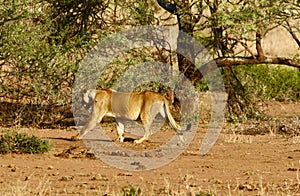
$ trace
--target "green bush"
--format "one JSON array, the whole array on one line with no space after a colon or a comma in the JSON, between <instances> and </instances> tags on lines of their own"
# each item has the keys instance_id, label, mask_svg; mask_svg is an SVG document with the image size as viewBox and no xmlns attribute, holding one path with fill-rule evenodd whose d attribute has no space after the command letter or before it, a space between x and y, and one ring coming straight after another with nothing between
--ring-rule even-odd
<instances>
[{"instance_id":1,"label":"green bush","mask_svg":"<svg viewBox=\"0 0 300 196\"><path fill-rule=\"evenodd\" d=\"M254 97L264 100L292 101L296 101L300 99L300 70L296 68L286 67L288 66L270 65L247 65L243 66L239 66L234 69L237 71L239 79L242 82L246 89L248 94L250 94Z\"/></svg>"},{"instance_id":2,"label":"green bush","mask_svg":"<svg viewBox=\"0 0 300 196\"><path fill-rule=\"evenodd\" d=\"M25 153L34 154L39 153L43 153L48 152L51 148L51 146L48 140L43 140L35 136L31 136L27 134L23 133L19 133L15 131L12 131L0 136L0 152L1 154L14 153L19 153L17 154Z\"/></svg>"}]
</instances>

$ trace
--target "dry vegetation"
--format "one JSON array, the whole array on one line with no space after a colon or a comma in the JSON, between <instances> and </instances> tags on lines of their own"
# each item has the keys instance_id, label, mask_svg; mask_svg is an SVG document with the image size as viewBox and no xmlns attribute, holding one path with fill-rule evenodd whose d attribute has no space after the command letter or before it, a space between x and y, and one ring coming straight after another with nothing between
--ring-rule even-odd
<instances>
[{"instance_id":1,"label":"dry vegetation","mask_svg":"<svg viewBox=\"0 0 300 196\"><path fill-rule=\"evenodd\" d=\"M225 81L227 89L237 93L233 94L237 99L235 103L250 100L248 107L254 107L254 112L242 107L243 113L227 113L227 120L216 144L206 156L199 156L199 146L206 132L210 117L210 94L205 81L201 80L196 86L200 96L200 125L195 138L187 150L174 161L163 167L149 171L131 172L114 168L102 162L80 141L70 141L71 136L76 134L71 106L74 76L84 55L99 41L103 40L107 35L129 26L147 24L166 24L176 25L176 15L165 12L154 0L149 3L142 1L91 1L83 6L82 1L66 1L62 4L55 0L38 3L34 1L17 0L0 2L0 137L11 131L28 134L30 140L41 141L34 136L47 140L53 146L47 154L17 154L13 152L6 154L0 154L0 195L201 195L300 195L300 97L299 44L299 0L284 6L263 7L268 1L239 1L246 5L234 4L241 12L234 12L223 4L205 4L207 9L192 31L194 36L208 48L216 59L239 58L257 64L221 68L222 73L229 73ZM118 56L102 74L97 86L110 87L127 68L136 64L147 61L158 61L168 63L175 67L178 60L174 52L154 48L148 49L140 49ZM166 128L153 136L149 142L135 147L130 141L118 145L130 149L152 149L162 144L174 132ZM115 125L108 120L103 126L112 138L116 137ZM8 143L15 145L20 144L24 134L17 134L13 137L6 137ZM158 91L166 91L156 84L150 84L143 87ZM269 66L268 57L285 59ZM259 43L266 58L259 59ZM263 31L261 42L254 36ZM197 8L193 7L194 18L198 17ZM227 61L233 65L242 61ZM224 37L216 36L221 30ZM222 51L225 42L228 50ZM281 0L271 1L277 5ZM220 1L229 3L233 1Z\"/></svg>"}]
</instances>

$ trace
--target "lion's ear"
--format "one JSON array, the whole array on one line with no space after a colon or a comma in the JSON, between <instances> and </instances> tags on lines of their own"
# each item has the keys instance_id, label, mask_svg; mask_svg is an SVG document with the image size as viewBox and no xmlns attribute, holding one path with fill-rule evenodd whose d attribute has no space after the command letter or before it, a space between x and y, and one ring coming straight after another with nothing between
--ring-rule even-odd
<instances>
[{"instance_id":1,"label":"lion's ear","mask_svg":"<svg viewBox=\"0 0 300 196\"><path fill-rule=\"evenodd\" d=\"M93 99L94 101L96 94L96 90L89 90L89 97Z\"/></svg>"},{"instance_id":2,"label":"lion's ear","mask_svg":"<svg viewBox=\"0 0 300 196\"><path fill-rule=\"evenodd\" d=\"M84 104L89 104L90 102L90 101L94 100L94 99L96 95L96 90L92 90L88 89L90 90L86 90L83 95L83 100Z\"/></svg>"}]
</instances>

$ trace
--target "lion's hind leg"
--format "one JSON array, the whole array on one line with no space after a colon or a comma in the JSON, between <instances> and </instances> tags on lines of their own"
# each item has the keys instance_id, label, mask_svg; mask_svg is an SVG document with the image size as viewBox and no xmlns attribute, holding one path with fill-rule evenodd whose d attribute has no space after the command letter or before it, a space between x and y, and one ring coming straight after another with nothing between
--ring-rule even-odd
<instances>
[{"instance_id":1,"label":"lion's hind leg","mask_svg":"<svg viewBox=\"0 0 300 196\"><path fill-rule=\"evenodd\" d=\"M150 125L143 125L144 129L145 132L143 137L139 139L134 141L135 144L139 144L146 140L149 140L150 135L151 137L150 127L151 123Z\"/></svg>"},{"instance_id":2,"label":"lion's hind leg","mask_svg":"<svg viewBox=\"0 0 300 196\"><path fill-rule=\"evenodd\" d=\"M150 127L152 123L153 120L150 113L145 112L145 114L141 114L141 121L143 125L144 132L144 136L143 137L139 139L134 141L134 143L139 144L146 140L148 140L151 134Z\"/></svg>"},{"instance_id":3,"label":"lion's hind leg","mask_svg":"<svg viewBox=\"0 0 300 196\"><path fill-rule=\"evenodd\" d=\"M145 132L143 137L138 140L135 140L136 145L137 144L141 143L146 140L150 140L149 139L152 134L151 130L150 129L153 121L158 113L160 113L161 109L163 106L159 103L154 103L154 104L145 109L143 113L141 113L140 117L143 125L144 131Z\"/></svg>"},{"instance_id":4,"label":"lion's hind leg","mask_svg":"<svg viewBox=\"0 0 300 196\"><path fill-rule=\"evenodd\" d=\"M106 111L100 111L97 109L93 108L92 114L88 122L83 128L80 132L79 134L79 138L82 139L84 136L85 135L95 127L96 127L98 121L98 123L100 123L105 115Z\"/></svg>"}]
</instances>

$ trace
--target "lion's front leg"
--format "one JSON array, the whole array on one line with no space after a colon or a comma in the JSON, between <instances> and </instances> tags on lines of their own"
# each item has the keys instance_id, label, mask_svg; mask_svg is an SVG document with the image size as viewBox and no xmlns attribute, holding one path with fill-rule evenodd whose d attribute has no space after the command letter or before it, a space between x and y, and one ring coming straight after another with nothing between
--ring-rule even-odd
<instances>
[{"instance_id":1,"label":"lion's front leg","mask_svg":"<svg viewBox=\"0 0 300 196\"><path fill-rule=\"evenodd\" d=\"M120 142L124 142L124 124L121 120L117 119L116 118L117 123L117 126L118 138Z\"/></svg>"}]
</instances>

